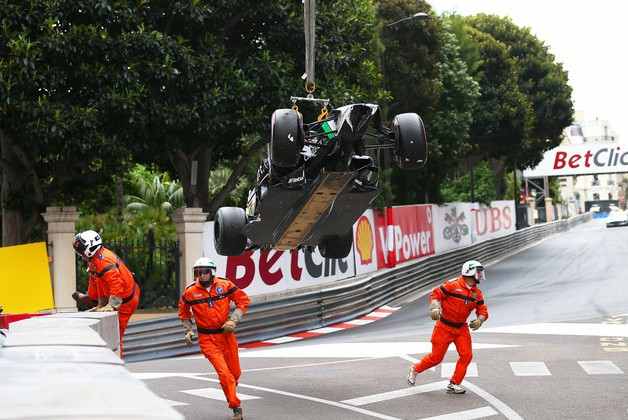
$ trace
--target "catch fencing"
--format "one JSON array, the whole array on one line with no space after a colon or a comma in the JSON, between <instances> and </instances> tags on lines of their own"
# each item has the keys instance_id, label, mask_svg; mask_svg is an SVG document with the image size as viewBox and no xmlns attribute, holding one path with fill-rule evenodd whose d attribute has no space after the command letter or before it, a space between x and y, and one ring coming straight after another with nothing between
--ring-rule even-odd
<instances>
[{"instance_id":1,"label":"catch fencing","mask_svg":"<svg viewBox=\"0 0 628 420\"><path fill-rule=\"evenodd\" d=\"M392 269L383 270L367 276L349 279L322 286L317 290L269 301L254 300L247 314L238 328L238 340L241 344L283 336L289 334L324 327L329 325L354 319L405 296L431 287L444 279L457 275L463 262L473 258L489 263L520 250L553 234L566 231L577 224L591 220L590 213L568 219L522 229L512 234L404 264ZM138 322L130 325L125 336L125 360L129 362L147 360L198 353L198 345L186 346L183 340L183 332L180 322L175 315L163 318Z\"/></svg>"},{"instance_id":2,"label":"catch fencing","mask_svg":"<svg viewBox=\"0 0 628 420\"><path fill-rule=\"evenodd\" d=\"M135 278L141 289L141 296L139 308L176 308L179 296L179 245L177 241L168 240L156 241L150 230L143 240L126 240L109 242L104 245L120 257L134 274ZM77 289L83 291L87 290L87 276L86 266L77 256Z\"/></svg>"}]
</instances>

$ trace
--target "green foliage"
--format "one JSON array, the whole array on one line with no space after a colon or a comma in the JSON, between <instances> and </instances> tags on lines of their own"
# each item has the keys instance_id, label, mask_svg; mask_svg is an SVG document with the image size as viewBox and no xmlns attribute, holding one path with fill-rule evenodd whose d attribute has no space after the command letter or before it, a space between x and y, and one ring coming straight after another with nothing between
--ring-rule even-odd
<instances>
[{"instance_id":1,"label":"green foliage","mask_svg":"<svg viewBox=\"0 0 628 420\"><path fill-rule=\"evenodd\" d=\"M116 48L105 21L113 18L110 11L98 4L85 4L80 7L74 2L61 0L52 2L0 0L0 137L2 141L2 161L3 177L8 181L3 191L3 208L15 210L26 218L32 211L36 216L47 205L72 205L87 199L102 204L101 194L107 194L107 185L111 180L111 174L123 171L129 163L128 150L113 137L108 135L110 100L116 81L105 57ZM31 223L42 221L38 216Z\"/></svg>"},{"instance_id":2,"label":"green foliage","mask_svg":"<svg viewBox=\"0 0 628 420\"><path fill-rule=\"evenodd\" d=\"M573 115L572 90L568 83L567 73L550 52L545 44L531 33L529 28L517 27L510 18L480 14L465 20L468 24L492 37L506 46L508 55L515 63L518 90L527 98L531 112L530 130L524 137L520 147L510 155L511 160L516 159L519 167L534 166L542 159L543 152L559 145L562 139L562 129L572 123Z\"/></svg>"},{"instance_id":3,"label":"green foliage","mask_svg":"<svg viewBox=\"0 0 628 420\"><path fill-rule=\"evenodd\" d=\"M474 201L487 204L503 197L498 197L496 193L496 182L495 175L491 170L487 162L481 162L474 166L473 182ZM441 192L444 202L471 202L471 177L469 172L461 176L451 178L442 184L441 188Z\"/></svg>"}]
</instances>

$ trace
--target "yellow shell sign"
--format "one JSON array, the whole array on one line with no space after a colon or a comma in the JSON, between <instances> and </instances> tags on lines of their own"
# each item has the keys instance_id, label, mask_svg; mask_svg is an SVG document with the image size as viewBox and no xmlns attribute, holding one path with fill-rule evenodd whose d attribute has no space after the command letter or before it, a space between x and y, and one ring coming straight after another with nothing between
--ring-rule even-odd
<instances>
[{"instance_id":1,"label":"yellow shell sign","mask_svg":"<svg viewBox=\"0 0 628 420\"><path fill-rule=\"evenodd\" d=\"M366 216L362 215L358 220L356 230L356 235L355 242L362 265L370 264L373 259L374 242L373 241L373 229L369 220Z\"/></svg>"}]
</instances>

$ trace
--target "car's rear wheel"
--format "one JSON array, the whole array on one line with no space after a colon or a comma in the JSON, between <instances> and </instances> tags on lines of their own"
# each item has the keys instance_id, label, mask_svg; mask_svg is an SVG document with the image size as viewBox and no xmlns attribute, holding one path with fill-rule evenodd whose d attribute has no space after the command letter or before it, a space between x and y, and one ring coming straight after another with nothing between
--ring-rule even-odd
<instances>
[{"instance_id":1,"label":"car's rear wheel","mask_svg":"<svg viewBox=\"0 0 628 420\"><path fill-rule=\"evenodd\" d=\"M301 114L291 109L279 109L274 111L271 118L271 139L269 149L270 162L274 171L283 174L287 173L294 169L298 166L304 142L303 123Z\"/></svg>"},{"instance_id":2,"label":"car's rear wheel","mask_svg":"<svg viewBox=\"0 0 628 420\"><path fill-rule=\"evenodd\" d=\"M246 217L244 209L237 207L222 207L217 211L214 223L214 235L216 251L221 255L228 256L240 255L245 250L247 239L243 232L246 222Z\"/></svg>"},{"instance_id":3,"label":"car's rear wheel","mask_svg":"<svg viewBox=\"0 0 628 420\"><path fill-rule=\"evenodd\" d=\"M353 243L353 231L351 228L346 234L328 236L322 239L318 246L321 255L326 258L344 258L348 256L351 251Z\"/></svg>"},{"instance_id":4,"label":"car's rear wheel","mask_svg":"<svg viewBox=\"0 0 628 420\"><path fill-rule=\"evenodd\" d=\"M395 138L395 156L397 164L401 169L417 169L425 165L427 158L427 136L423 122L419 115L415 113L406 113L396 115L393 120L393 130Z\"/></svg>"}]
</instances>

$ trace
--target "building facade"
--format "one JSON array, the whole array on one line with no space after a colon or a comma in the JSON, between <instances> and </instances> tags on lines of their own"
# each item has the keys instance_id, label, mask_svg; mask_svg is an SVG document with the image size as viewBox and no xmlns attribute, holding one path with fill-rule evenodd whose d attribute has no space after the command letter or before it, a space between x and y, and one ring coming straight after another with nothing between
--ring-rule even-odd
<instances>
[{"instance_id":1,"label":"building facade","mask_svg":"<svg viewBox=\"0 0 628 420\"><path fill-rule=\"evenodd\" d=\"M615 173L613 174L585 175L567 176L559 177L560 191L563 200L578 213L586 211L592 202L599 201L616 200L621 208L626 208L625 193L628 183L628 175L623 173ZM598 119L584 120L575 123L564 130L564 139L561 145L580 145L586 143L603 143L612 144L620 142L618 136L607 121Z\"/></svg>"}]
</instances>

